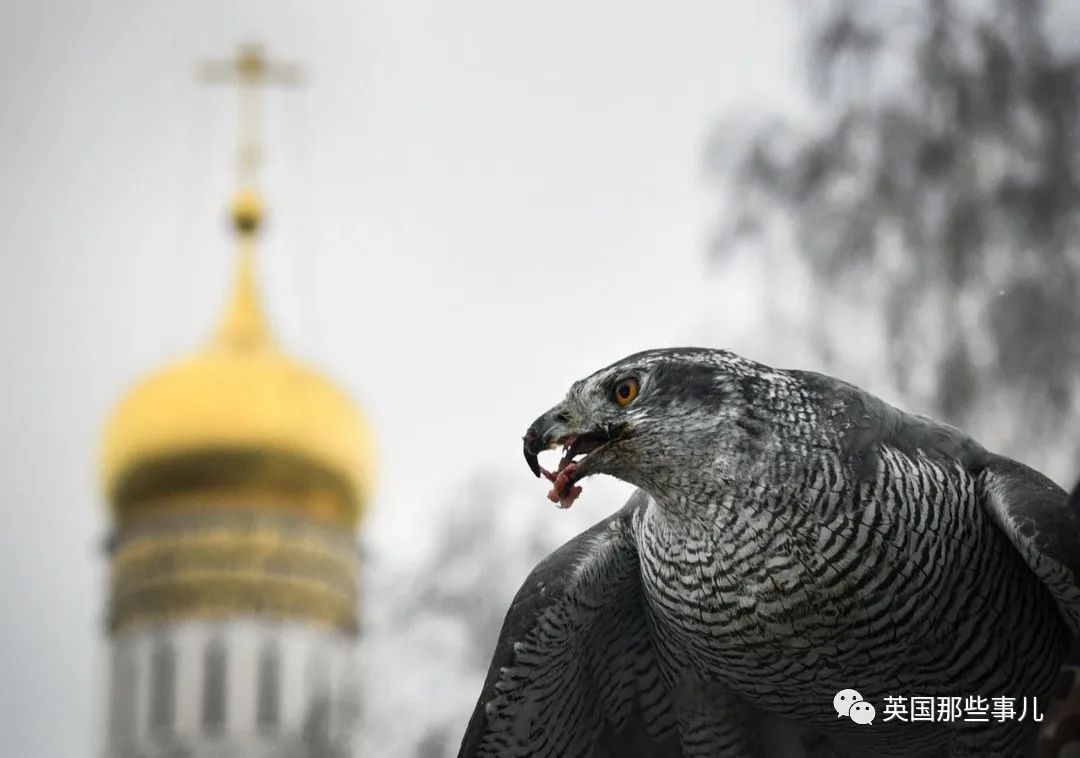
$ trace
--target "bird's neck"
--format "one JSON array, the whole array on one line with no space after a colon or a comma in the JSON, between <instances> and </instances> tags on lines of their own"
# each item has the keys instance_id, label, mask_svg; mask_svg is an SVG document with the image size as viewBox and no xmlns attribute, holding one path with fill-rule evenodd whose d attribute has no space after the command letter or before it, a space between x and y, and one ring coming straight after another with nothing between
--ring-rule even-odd
<instances>
[{"instance_id":1,"label":"bird's neck","mask_svg":"<svg viewBox=\"0 0 1080 758\"><path fill-rule=\"evenodd\" d=\"M691 530L702 529L713 529L717 523L725 521L735 510L740 502L747 502L748 487L732 480L717 479L706 483L698 483L691 480L677 484L645 485L641 488L649 493L656 504L657 510L671 523Z\"/></svg>"},{"instance_id":2,"label":"bird's neck","mask_svg":"<svg viewBox=\"0 0 1080 758\"><path fill-rule=\"evenodd\" d=\"M757 476L744 475L703 477L688 476L684 481L666 481L662 483L645 483L638 485L651 495L664 519L675 525L680 525L683 531L705 531L725 535L725 539L734 539L744 531L746 521L758 515L790 521L798 518L805 505L796 493L803 480L803 475L781 477L769 476L759 471Z\"/></svg>"}]
</instances>

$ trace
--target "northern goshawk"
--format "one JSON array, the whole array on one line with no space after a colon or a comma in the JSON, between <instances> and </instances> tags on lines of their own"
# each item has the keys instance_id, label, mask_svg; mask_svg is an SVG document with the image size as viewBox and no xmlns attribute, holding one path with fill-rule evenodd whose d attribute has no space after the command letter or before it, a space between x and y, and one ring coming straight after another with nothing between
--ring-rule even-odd
<instances>
[{"instance_id":1,"label":"northern goshawk","mask_svg":"<svg viewBox=\"0 0 1080 758\"><path fill-rule=\"evenodd\" d=\"M1025 720L883 719L886 697L962 698L1015 698L1016 705L1047 693L1073 640L1080 634L1080 515L1063 490L1025 465L987 451L962 432L929 418L904 413L850 384L817 373L774 369L721 350L683 348L634 354L573 384L564 400L534 421L524 440L529 467L553 480L552 499L567 508L579 494L582 478L604 472L639 488L623 508L541 561L522 586L507 614L485 685L463 741L459 756L672 756L1018 756L1031 741L1034 713ZM852 687L879 715L868 725L837 715L833 695ZM553 473L540 468L537 454L562 445L565 454Z\"/></svg>"}]
</instances>

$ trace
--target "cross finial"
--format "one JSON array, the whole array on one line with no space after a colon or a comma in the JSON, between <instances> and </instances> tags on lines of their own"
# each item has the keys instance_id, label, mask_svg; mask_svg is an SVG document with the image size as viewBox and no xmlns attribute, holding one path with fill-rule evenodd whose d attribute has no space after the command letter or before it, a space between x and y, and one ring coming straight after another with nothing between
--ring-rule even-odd
<instances>
[{"instance_id":1,"label":"cross finial","mask_svg":"<svg viewBox=\"0 0 1080 758\"><path fill-rule=\"evenodd\" d=\"M233 61L206 61L199 66L199 80L211 83L236 83L239 87L238 136L238 190L233 209L233 220L237 231L244 235L253 234L258 228L261 218L261 207L256 189L257 171L261 157L262 88L268 84L293 85L301 82L301 70L297 64L270 61L265 57L259 45L242 45Z\"/></svg>"},{"instance_id":2,"label":"cross finial","mask_svg":"<svg viewBox=\"0 0 1080 758\"><path fill-rule=\"evenodd\" d=\"M256 186L261 147L261 98L263 86L271 84L290 85L300 83L301 74L298 65L268 61L258 45L241 46L237 56L232 61L205 61L199 68L199 80L212 83L234 83L239 86L238 139L238 190L233 206L233 224L239 236L240 257L234 295L219 329L215 346L221 349L236 350L265 349L273 343L259 302L254 269L254 236L261 223L261 206Z\"/></svg>"}]
</instances>

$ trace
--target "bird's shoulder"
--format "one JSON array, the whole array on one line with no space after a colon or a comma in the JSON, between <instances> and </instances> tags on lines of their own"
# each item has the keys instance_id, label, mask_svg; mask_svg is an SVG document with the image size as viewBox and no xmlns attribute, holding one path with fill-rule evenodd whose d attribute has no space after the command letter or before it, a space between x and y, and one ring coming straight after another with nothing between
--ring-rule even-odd
<instances>
[{"instance_id":1,"label":"bird's shoulder","mask_svg":"<svg viewBox=\"0 0 1080 758\"><path fill-rule=\"evenodd\" d=\"M649 500L640 490L618 511L556 550L533 569L510 604L478 702L466 731L459 757L526 754L541 755L603 747L612 754L679 755L670 702L658 683L640 585L638 556L633 527L634 517ZM571 712L555 717L572 704ZM653 683L643 691L643 681Z\"/></svg>"},{"instance_id":2,"label":"bird's shoulder","mask_svg":"<svg viewBox=\"0 0 1080 758\"><path fill-rule=\"evenodd\" d=\"M801 372L800 380L813 397L844 459L859 478L873 478L885 447L916 459L929 460L968 477L980 506L1033 572L1049 588L1071 632L1080 636L1080 495L1069 498L1066 492L1035 469L1005 456L988 451L963 431L933 418L904 412L856 386L825 375Z\"/></svg>"},{"instance_id":3,"label":"bird's shoulder","mask_svg":"<svg viewBox=\"0 0 1080 758\"><path fill-rule=\"evenodd\" d=\"M806 371L791 371L814 407L822 439L836 448L844 460L851 463L862 475L873 475L883 447L914 457L922 457L959 467L972 475L977 475L993 457L982 445L965 432L951 425L931 417L901 410L862 388L828 375Z\"/></svg>"},{"instance_id":4,"label":"bird's shoulder","mask_svg":"<svg viewBox=\"0 0 1080 758\"><path fill-rule=\"evenodd\" d=\"M537 616L548 605L570 592L576 591L581 578L580 570L588 565L605 562L610 557L636 562L636 546L632 521L636 513L647 502L647 496L639 491L617 512L595 524L560 547L540 561L529 574L511 602L502 634L506 637L519 636L532 627Z\"/></svg>"}]
</instances>

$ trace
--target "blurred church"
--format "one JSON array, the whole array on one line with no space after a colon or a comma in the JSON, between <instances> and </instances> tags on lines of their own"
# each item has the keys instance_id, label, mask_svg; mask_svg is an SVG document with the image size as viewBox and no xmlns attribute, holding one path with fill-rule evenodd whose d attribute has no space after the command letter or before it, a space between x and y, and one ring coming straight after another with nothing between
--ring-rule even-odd
<instances>
[{"instance_id":1,"label":"blurred church","mask_svg":"<svg viewBox=\"0 0 1080 758\"><path fill-rule=\"evenodd\" d=\"M255 252L263 215L258 188L260 98L266 85L296 82L296 67L270 62L251 46L230 62L204 65L203 78L239 85L239 185L231 212L236 248L235 284L216 333L193 354L150 374L121 400L105 430L101 471L113 521L107 547L111 570L107 615L111 675L104 755L113 758L191 757L314 758L353 756L361 709L357 655L359 554L355 535L370 495L373 467L371 443L363 420L348 397L328 379L293 359L273 340L258 293Z\"/></svg>"}]
</instances>

